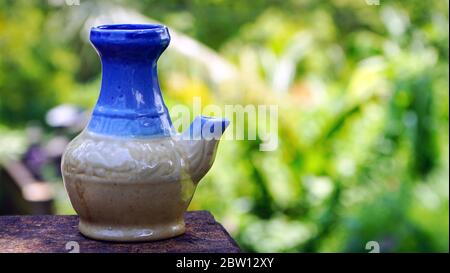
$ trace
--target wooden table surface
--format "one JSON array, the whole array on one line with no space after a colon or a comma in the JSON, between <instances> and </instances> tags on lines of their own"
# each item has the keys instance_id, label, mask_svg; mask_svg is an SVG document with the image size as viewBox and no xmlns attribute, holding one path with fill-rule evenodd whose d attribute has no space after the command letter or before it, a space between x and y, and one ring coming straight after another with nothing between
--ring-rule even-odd
<instances>
[{"instance_id":1,"label":"wooden table surface","mask_svg":"<svg viewBox=\"0 0 450 273\"><path fill-rule=\"evenodd\" d=\"M115 243L92 240L87 238L80 234L77 228L78 222L78 216L39 215L15 216L0 216L0 252L78 252L82 253L87 252L120 252L124 253L129 252L135 253L140 252L173 252L177 253L186 252L210 252L233 253L240 252L239 247L223 227L220 223L216 222L213 216L207 211L194 211L185 213L186 233L180 236L174 238L152 242L134 243Z\"/></svg>"}]
</instances>

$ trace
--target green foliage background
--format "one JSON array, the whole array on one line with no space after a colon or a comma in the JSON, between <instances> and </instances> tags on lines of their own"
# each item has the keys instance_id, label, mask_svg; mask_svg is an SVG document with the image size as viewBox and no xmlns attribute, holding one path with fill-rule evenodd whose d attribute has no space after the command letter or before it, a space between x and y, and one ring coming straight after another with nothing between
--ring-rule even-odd
<instances>
[{"instance_id":1,"label":"green foliage background","mask_svg":"<svg viewBox=\"0 0 450 273\"><path fill-rule=\"evenodd\" d=\"M89 22L90 14L106 12L110 6L135 10L143 16L156 20L208 47L215 56L231 65L238 76L232 81L213 81L202 62L169 49L160 62L161 84L169 107L179 103L190 105L194 96L201 96L204 104L279 104L279 148L272 152L260 152L259 141L222 141L215 166L199 186L190 209L209 209L227 228L245 251L304 252L365 252L366 241L378 241L385 252L448 251L449 207L448 198L449 52L448 1L380 1L380 5L368 5L365 0L301 1L243 1L221 0L190 1L180 0L158 1L81 1L81 6L67 6L63 0L0 0L0 158L20 153L25 146L24 127L31 119L43 122L47 109L61 103L71 103L90 108L94 105L99 90L101 67L95 52L83 35L83 28ZM67 199L63 193L58 200L58 213L72 213ZM47 136L53 132L47 127Z\"/></svg>"}]
</instances>

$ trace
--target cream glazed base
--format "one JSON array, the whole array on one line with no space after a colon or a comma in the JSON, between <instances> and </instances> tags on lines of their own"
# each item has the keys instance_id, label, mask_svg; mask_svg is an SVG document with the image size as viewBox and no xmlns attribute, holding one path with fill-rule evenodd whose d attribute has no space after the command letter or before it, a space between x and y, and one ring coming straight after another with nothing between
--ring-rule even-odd
<instances>
[{"instance_id":1,"label":"cream glazed base","mask_svg":"<svg viewBox=\"0 0 450 273\"><path fill-rule=\"evenodd\" d=\"M183 216L193 196L197 183L203 172L211 167L214 156L210 145L216 145L210 141L199 140L191 143L171 137L167 137L140 139L118 138L94 134L85 130L70 143L63 157L62 166L64 185L74 208L80 217L79 229L81 233L90 238L111 241L144 241L164 239L176 236L184 233L185 228ZM193 169L187 162L196 162L197 167Z\"/></svg>"}]
</instances>

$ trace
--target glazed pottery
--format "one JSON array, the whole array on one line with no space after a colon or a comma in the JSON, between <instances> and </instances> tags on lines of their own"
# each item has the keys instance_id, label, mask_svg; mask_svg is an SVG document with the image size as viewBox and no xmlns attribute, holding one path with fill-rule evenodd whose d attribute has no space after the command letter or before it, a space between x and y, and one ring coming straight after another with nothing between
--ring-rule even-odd
<instances>
[{"instance_id":1,"label":"glazed pottery","mask_svg":"<svg viewBox=\"0 0 450 273\"><path fill-rule=\"evenodd\" d=\"M68 146L62 159L62 169L64 184L72 205L80 217L79 230L86 236L95 239L117 241L143 241L163 239L182 234L185 229L183 215L189 204L198 183L210 168L213 162L218 141L228 124L228 120L203 117L197 117L186 132L179 134L175 132L161 94L157 76L157 60L169 44L170 38L167 27L160 25L107 25L92 28L90 34L91 41L101 58L102 68L102 82L100 94L87 127Z\"/></svg>"}]
</instances>

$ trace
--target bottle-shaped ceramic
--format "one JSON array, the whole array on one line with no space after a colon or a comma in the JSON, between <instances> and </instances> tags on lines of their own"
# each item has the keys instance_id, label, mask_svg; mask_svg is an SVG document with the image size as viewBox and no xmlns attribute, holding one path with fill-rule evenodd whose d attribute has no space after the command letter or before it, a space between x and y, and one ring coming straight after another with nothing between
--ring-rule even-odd
<instances>
[{"instance_id":1,"label":"bottle-shaped ceramic","mask_svg":"<svg viewBox=\"0 0 450 273\"><path fill-rule=\"evenodd\" d=\"M186 132L178 134L174 129L159 87L157 73L157 60L170 43L170 36L167 27L160 25L108 25L91 28L90 38L101 59L102 67L102 80L100 94L87 127L69 144L63 156L62 169L64 184L72 205L80 218L79 229L85 236L95 239L117 241L143 241L163 239L179 235L185 231L183 216L190 202L199 181L207 172L213 164L218 141L228 124L228 120L216 118L197 117Z\"/></svg>"}]
</instances>

